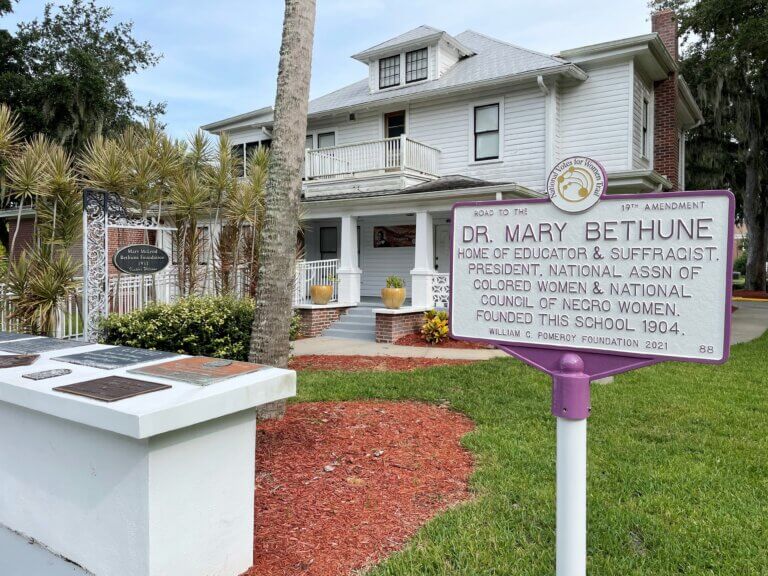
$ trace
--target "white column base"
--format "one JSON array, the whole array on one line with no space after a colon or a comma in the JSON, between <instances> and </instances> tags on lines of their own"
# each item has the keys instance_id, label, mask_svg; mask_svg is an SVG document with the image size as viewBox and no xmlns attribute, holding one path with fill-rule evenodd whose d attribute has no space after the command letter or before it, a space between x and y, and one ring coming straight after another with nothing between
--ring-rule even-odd
<instances>
[{"instance_id":1,"label":"white column base","mask_svg":"<svg viewBox=\"0 0 768 576\"><path fill-rule=\"evenodd\" d=\"M137 439L0 402L0 461L11 464L0 466L0 523L35 539L54 553L68 559L99 576L238 576L251 566L253 553L255 412L254 408L148 438ZM34 566L40 549L29 545L14 557L20 574L38 573L23 570Z\"/></svg>"},{"instance_id":2,"label":"white column base","mask_svg":"<svg viewBox=\"0 0 768 576\"><path fill-rule=\"evenodd\" d=\"M410 271L411 279L411 307L417 307L432 308L434 305L432 293L432 277L435 271L427 270L417 270L415 269Z\"/></svg>"},{"instance_id":3,"label":"white column base","mask_svg":"<svg viewBox=\"0 0 768 576\"><path fill-rule=\"evenodd\" d=\"M340 269L337 270L338 280L338 292L337 296L338 302L354 304L359 304L361 296L361 269Z\"/></svg>"}]
</instances>

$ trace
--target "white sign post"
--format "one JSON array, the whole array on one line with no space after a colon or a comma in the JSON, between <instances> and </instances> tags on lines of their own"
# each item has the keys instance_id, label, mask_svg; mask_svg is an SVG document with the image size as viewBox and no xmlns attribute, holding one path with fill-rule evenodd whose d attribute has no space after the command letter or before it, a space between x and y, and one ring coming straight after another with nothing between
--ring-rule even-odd
<instances>
[{"instance_id":1,"label":"white sign post","mask_svg":"<svg viewBox=\"0 0 768 576\"><path fill-rule=\"evenodd\" d=\"M556 576L584 576L586 572L586 538L587 418L590 412L590 381L669 359L721 364L729 355L734 198L729 191L717 191L605 196L605 174L599 164L587 158L571 158L557 165L548 179L548 199L458 203L453 208L450 315L451 335L458 339L490 343L553 376L552 414L557 417L556 530Z\"/></svg>"}]
</instances>

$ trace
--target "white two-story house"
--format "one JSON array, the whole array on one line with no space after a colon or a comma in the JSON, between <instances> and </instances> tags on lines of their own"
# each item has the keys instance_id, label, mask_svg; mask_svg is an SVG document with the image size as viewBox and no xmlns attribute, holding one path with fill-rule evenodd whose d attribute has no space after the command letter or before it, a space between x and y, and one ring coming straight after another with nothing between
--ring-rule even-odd
<instances>
[{"instance_id":1,"label":"white two-story house","mask_svg":"<svg viewBox=\"0 0 768 576\"><path fill-rule=\"evenodd\" d=\"M701 113L683 79L677 75L677 33L670 11L654 16L654 32L641 36L565 50L555 55L542 54L470 30L455 35L424 25L353 55L368 70L363 79L309 102L303 201L305 224L305 276L297 288L297 305L309 296L305 285L330 272L340 280L334 302L351 306L378 297L388 275L402 276L413 308L445 305L448 287L450 207L457 201L526 197L542 195L547 173L558 160L581 154L600 161L607 171L609 194L684 189L684 133L702 121ZM244 156L255 147L269 144L273 115L270 106L203 126L210 133L228 132Z\"/></svg>"}]
</instances>

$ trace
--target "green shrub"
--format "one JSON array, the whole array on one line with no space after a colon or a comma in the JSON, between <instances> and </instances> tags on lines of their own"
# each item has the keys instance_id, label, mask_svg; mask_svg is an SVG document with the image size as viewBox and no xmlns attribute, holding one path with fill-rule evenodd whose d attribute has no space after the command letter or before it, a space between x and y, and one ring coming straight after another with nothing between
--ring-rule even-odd
<instances>
[{"instance_id":1,"label":"green shrub","mask_svg":"<svg viewBox=\"0 0 768 576\"><path fill-rule=\"evenodd\" d=\"M733 270L737 272L741 273L742 277L746 275L747 254L746 251L741 251L738 255L734 260L733 266Z\"/></svg>"},{"instance_id":2,"label":"green shrub","mask_svg":"<svg viewBox=\"0 0 768 576\"><path fill-rule=\"evenodd\" d=\"M289 332L289 339L292 341L296 340L301 334L301 317L298 312L294 312L291 321Z\"/></svg>"},{"instance_id":3,"label":"green shrub","mask_svg":"<svg viewBox=\"0 0 768 576\"><path fill-rule=\"evenodd\" d=\"M448 318L448 313L443 310L438 311L438 310L433 309L426 311L424 314L426 322L435 318L438 318L447 322Z\"/></svg>"},{"instance_id":4,"label":"green shrub","mask_svg":"<svg viewBox=\"0 0 768 576\"><path fill-rule=\"evenodd\" d=\"M390 276L386 278L386 288L404 288L404 283L403 279L397 276Z\"/></svg>"},{"instance_id":5,"label":"green shrub","mask_svg":"<svg viewBox=\"0 0 768 576\"><path fill-rule=\"evenodd\" d=\"M101 341L110 344L123 345L195 355L201 355L247 361L255 303L252 299L236 299L229 297L190 297L171 304L157 304L149 306L143 310L121 315L111 315L101 325Z\"/></svg>"},{"instance_id":6,"label":"green shrub","mask_svg":"<svg viewBox=\"0 0 768 576\"><path fill-rule=\"evenodd\" d=\"M448 314L444 311L431 310L424 313L425 321L421 328L421 335L424 340L431 344L437 344L448 339L449 335L448 320Z\"/></svg>"}]
</instances>

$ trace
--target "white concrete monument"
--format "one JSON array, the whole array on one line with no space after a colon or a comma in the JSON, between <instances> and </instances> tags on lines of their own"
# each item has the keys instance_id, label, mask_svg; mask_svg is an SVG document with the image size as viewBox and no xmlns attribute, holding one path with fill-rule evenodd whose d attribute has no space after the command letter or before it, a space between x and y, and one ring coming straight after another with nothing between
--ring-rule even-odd
<instances>
[{"instance_id":1,"label":"white concrete monument","mask_svg":"<svg viewBox=\"0 0 768 576\"><path fill-rule=\"evenodd\" d=\"M251 567L253 550L256 407L295 395L295 372L268 367L241 373L219 360L202 372L231 371L226 379L191 379L185 383L183 369L166 372L163 378L135 370L190 357L156 353L152 360L127 348L91 345L60 349L28 339L20 351L0 353L0 358L20 352L40 355L34 363L0 369L0 530L10 530L35 541L26 551L15 542L13 572L2 576L31 575L40 562L41 553L64 558L99 576L236 576ZM9 539L0 538L0 557L3 553ZM122 366L108 369L95 366Z\"/></svg>"}]
</instances>

